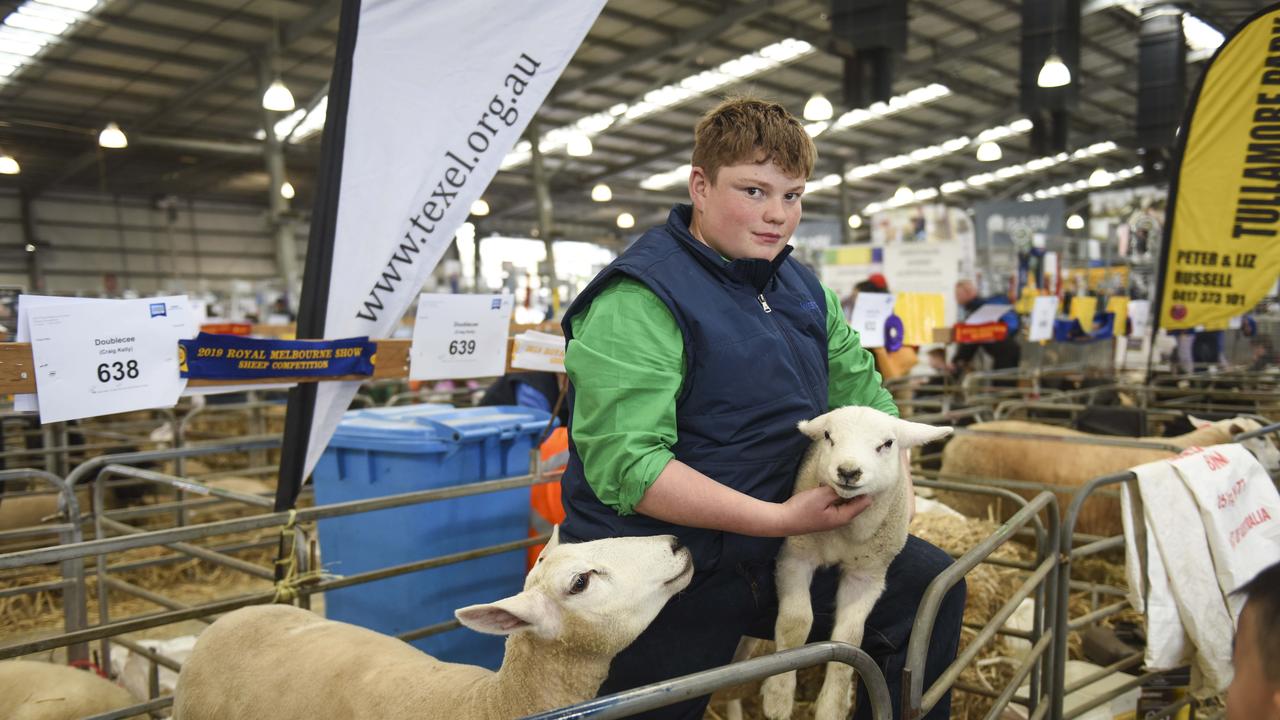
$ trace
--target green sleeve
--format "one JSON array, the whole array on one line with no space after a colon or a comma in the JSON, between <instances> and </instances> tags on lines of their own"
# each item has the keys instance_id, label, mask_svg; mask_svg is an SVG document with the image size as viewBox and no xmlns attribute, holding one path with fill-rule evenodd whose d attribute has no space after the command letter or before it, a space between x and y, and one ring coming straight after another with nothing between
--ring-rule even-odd
<instances>
[{"instance_id":1,"label":"green sleeve","mask_svg":"<svg viewBox=\"0 0 1280 720\"><path fill-rule=\"evenodd\" d=\"M572 318L573 337L566 349L565 366L575 390L571 436L583 465L586 480L601 502L628 516L673 456L671 449L677 439L675 404L684 376L684 343L682 334L668 308L640 281L623 277L601 291L586 310Z\"/></svg>"},{"instance_id":2,"label":"green sleeve","mask_svg":"<svg viewBox=\"0 0 1280 720\"><path fill-rule=\"evenodd\" d=\"M823 286L826 298L828 342L828 404L831 409L852 405L872 407L895 416L900 415L890 393L883 388L881 376L876 370L874 358L871 352L861 346L858 333L851 328L845 319L839 299L832 290Z\"/></svg>"}]
</instances>

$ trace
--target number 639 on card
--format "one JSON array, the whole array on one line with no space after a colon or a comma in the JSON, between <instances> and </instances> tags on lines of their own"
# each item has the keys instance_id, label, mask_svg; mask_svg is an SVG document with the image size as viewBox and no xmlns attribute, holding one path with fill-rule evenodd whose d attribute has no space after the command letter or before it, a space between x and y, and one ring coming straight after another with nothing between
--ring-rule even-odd
<instances>
[{"instance_id":1,"label":"number 639 on card","mask_svg":"<svg viewBox=\"0 0 1280 720\"><path fill-rule=\"evenodd\" d=\"M508 331L513 307L512 296L506 295L422 294L419 298L410 353L410 380L460 379L503 375L506 364Z\"/></svg>"}]
</instances>

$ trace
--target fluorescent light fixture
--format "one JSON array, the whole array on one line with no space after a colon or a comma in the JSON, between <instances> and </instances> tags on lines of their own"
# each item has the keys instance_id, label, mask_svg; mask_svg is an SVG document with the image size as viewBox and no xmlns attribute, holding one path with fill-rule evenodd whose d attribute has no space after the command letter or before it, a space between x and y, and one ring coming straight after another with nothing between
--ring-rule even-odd
<instances>
[{"instance_id":1,"label":"fluorescent light fixture","mask_svg":"<svg viewBox=\"0 0 1280 720\"><path fill-rule=\"evenodd\" d=\"M127 137L115 122L109 122L99 135L99 145L104 148L119 149L126 148L128 145Z\"/></svg>"},{"instance_id":2,"label":"fluorescent light fixture","mask_svg":"<svg viewBox=\"0 0 1280 720\"><path fill-rule=\"evenodd\" d=\"M624 212L617 215L616 222L617 226L622 229L629 229L635 226L635 218L630 213Z\"/></svg>"},{"instance_id":3,"label":"fluorescent light fixture","mask_svg":"<svg viewBox=\"0 0 1280 720\"><path fill-rule=\"evenodd\" d=\"M286 199L293 199L296 195L295 189L289 181L285 181L280 188L280 195Z\"/></svg>"},{"instance_id":4,"label":"fluorescent light fixture","mask_svg":"<svg viewBox=\"0 0 1280 720\"><path fill-rule=\"evenodd\" d=\"M1207 57L1215 51L1224 41L1224 35L1199 18L1189 13L1183 13L1182 18L1182 24L1185 40L1189 50L1193 53Z\"/></svg>"},{"instance_id":5,"label":"fluorescent light fixture","mask_svg":"<svg viewBox=\"0 0 1280 720\"><path fill-rule=\"evenodd\" d=\"M280 112L290 112L295 110L296 105L292 94L280 77L276 77L269 86L262 96L262 107L268 110Z\"/></svg>"},{"instance_id":6,"label":"fluorescent light fixture","mask_svg":"<svg viewBox=\"0 0 1280 720\"><path fill-rule=\"evenodd\" d=\"M0 174L7 175L16 175L20 173L20 165L13 156L7 154L0 154Z\"/></svg>"},{"instance_id":7,"label":"fluorescent light fixture","mask_svg":"<svg viewBox=\"0 0 1280 720\"><path fill-rule=\"evenodd\" d=\"M1002 157L1002 151L998 143L991 140L980 143L976 153L976 159L983 162L990 162L999 161Z\"/></svg>"},{"instance_id":8,"label":"fluorescent light fixture","mask_svg":"<svg viewBox=\"0 0 1280 720\"><path fill-rule=\"evenodd\" d=\"M36 250L36 246L28 242L25 246L25 251L29 253L34 253Z\"/></svg>"},{"instance_id":9,"label":"fluorescent light fixture","mask_svg":"<svg viewBox=\"0 0 1280 720\"><path fill-rule=\"evenodd\" d=\"M830 101L822 93L814 93L805 104L803 111L803 119L813 122L830 120L834 114L834 109Z\"/></svg>"},{"instance_id":10,"label":"fluorescent light fixture","mask_svg":"<svg viewBox=\"0 0 1280 720\"><path fill-rule=\"evenodd\" d=\"M941 183L937 188L924 188L913 190L904 186L900 187L890 199L871 203L863 209L863 214L870 214L888 208L897 207L915 202L931 199L940 195L948 195L1038 173L1063 163L1092 158L1115 151L1118 147L1114 142L1098 142L1070 154L1063 153L1030 161L1026 163L1001 167L993 171L976 174L963 179L955 179ZM1113 174L1108 173L1108 184L1134 176L1133 170L1123 170ZM1036 199L1036 193L1024 193L1018 197L1024 200ZM1089 182L1081 179L1079 189L1088 189Z\"/></svg>"},{"instance_id":11,"label":"fluorescent light fixture","mask_svg":"<svg viewBox=\"0 0 1280 720\"><path fill-rule=\"evenodd\" d=\"M1085 224L1081 215L1077 214L1072 214L1066 219L1066 229L1077 230L1083 229Z\"/></svg>"},{"instance_id":12,"label":"fluorescent light fixture","mask_svg":"<svg viewBox=\"0 0 1280 720\"><path fill-rule=\"evenodd\" d=\"M589 137L583 132L576 132L566 141L566 152L569 156L576 157L585 157L591 155L593 151L592 143Z\"/></svg>"},{"instance_id":13,"label":"fluorescent light fixture","mask_svg":"<svg viewBox=\"0 0 1280 720\"><path fill-rule=\"evenodd\" d=\"M640 186L644 189L656 191L664 190L683 182L687 182L692 169L691 165L685 164L671 170L653 175L640 181Z\"/></svg>"},{"instance_id":14,"label":"fluorescent light fixture","mask_svg":"<svg viewBox=\"0 0 1280 720\"><path fill-rule=\"evenodd\" d=\"M852 182L900 169L927 163L938 158L956 153L971 147L974 140L967 136L957 136L936 145L920 147L903 154L883 159L879 161L851 168L846 175L846 179ZM1024 118L1008 124L985 129L978 134L977 141L993 141L1027 133L1032 125L1031 121Z\"/></svg>"},{"instance_id":15,"label":"fluorescent light fixture","mask_svg":"<svg viewBox=\"0 0 1280 720\"><path fill-rule=\"evenodd\" d=\"M490 206L482 197L473 202L470 209L470 214L479 217L488 215L490 211Z\"/></svg>"},{"instance_id":16,"label":"fluorescent light fixture","mask_svg":"<svg viewBox=\"0 0 1280 720\"><path fill-rule=\"evenodd\" d=\"M943 85L936 83L925 86L921 86L901 95L895 96L887 102L876 102L866 108L858 108L845 113L830 123L830 131L838 131L845 130L905 111L919 107L950 95L950 89ZM811 136L818 134L810 131Z\"/></svg>"},{"instance_id":17,"label":"fluorescent light fixture","mask_svg":"<svg viewBox=\"0 0 1280 720\"><path fill-rule=\"evenodd\" d=\"M1055 52L1048 56L1038 74L1037 85L1042 88L1054 88L1068 85L1071 81L1071 73L1059 55Z\"/></svg>"},{"instance_id":18,"label":"fluorescent light fixture","mask_svg":"<svg viewBox=\"0 0 1280 720\"><path fill-rule=\"evenodd\" d=\"M1026 201L1034 199L1047 199L1084 191L1090 189L1089 180L1084 178L1074 181L1021 194L1018 199ZM1124 181L1143 174L1143 168L1138 165L1132 167L1119 170L1111 174L1115 182Z\"/></svg>"},{"instance_id":19,"label":"fluorescent light fixture","mask_svg":"<svg viewBox=\"0 0 1280 720\"><path fill-rule=\"evenodd\" d=\"M850 215L847 221L850 228L857 229L861 227L863 223L862 217L858 214Z\"/></svg>"},{"instance_id":20,"label":"fluorescent light fixture","mask_svg":"<svg viewBox=\"0 0 1280 720\"><path fill-rule=\"evenodd\" d=\"M28 0L19 5L0 22L0 84L12 77L47 49L56 45L62 37L79 25L99 4L99 0Z\"/></svg>"},{"instance_id":21,"label":"fluorescent light fixture","mask_svg":"<svg viewBox=\"0 0 1280 720\"><path fill-rule=\"evenodd\" d=\"M612 198L612 193L611 189L607 184L599 183L592 188L591 193L591 199L596 202L609 202Z\"/></svg>"},{"instance_id":22,"label":"fluorescent light fixture","mask_svg":"<svg viewBox=\"0 0 1280 720\"><path fill-rule=\"evenodd\" d=\"M568 141L577 133L582 133L591 138L614 126L634 122L745 79L773 69L813 52L813 46L802 40L787 38L676 82L648 92L640 99L632 103L618 103L606 110L586 116L567 126L550 130L539 139L540 152L549 153L567 149ZM529 162L531 146L529 141L521 140L503 159L499 169L509 170Z\"/></svg>"}]
</instances>

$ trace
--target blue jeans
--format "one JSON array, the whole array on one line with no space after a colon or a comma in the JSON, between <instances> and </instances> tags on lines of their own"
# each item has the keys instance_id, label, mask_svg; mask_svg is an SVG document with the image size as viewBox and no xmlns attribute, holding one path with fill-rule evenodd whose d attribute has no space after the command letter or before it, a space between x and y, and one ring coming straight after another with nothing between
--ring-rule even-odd
<instances>
[{"instance_id":1,"label":"blue jeans","mask_svg":"<svg viewBox=\"0 0 1280 720\"><path fill-rule=\"evenodd\" d=\"M598 694L604 695L729 664L742 635L772 640L778 604L772 564L722 569L696 576L688 589L670 601L640 637L614 659L609 675ZM885 591L868 617L862 649L874 658L886 677L895 719L901 717L901 687L907 648L918 605L928 584L952 562L950 555L913 535L888 569ZM963 581L951 589L941 605L927 653L924 682L926 689L956 657L966 593ZM815 619L809 642L829 639L834 620L834 600L838 577L835 567L816 574L811 591ZM702 719L709 695L644 713L635 717L692 720ZM923 719L944 720L950 717L950 692ZM860 694L855 720L869 719L871 715L865 692Z\"/></svg>"}]
</instances>

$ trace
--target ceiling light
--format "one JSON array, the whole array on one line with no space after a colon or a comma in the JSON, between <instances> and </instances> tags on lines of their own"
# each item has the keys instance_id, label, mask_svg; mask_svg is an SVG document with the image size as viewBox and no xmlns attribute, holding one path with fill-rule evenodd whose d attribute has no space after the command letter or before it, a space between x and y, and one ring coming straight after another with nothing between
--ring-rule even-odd
<instances>
[{"instance_id":1,"label":"ceiling light","mask_svg":"<svg viewBox=\"0 0 1280 720\"><path fill-rule=\"evenodd\" d=\"M612 193L610 187L604 183L599 183L592 188L591 193L591 200L598 202L609 202L612 198Z\"/></svg>"},{"instance_id":2,"label":"ceiling light","mask_svg":"<svg viewBox=\"0 0 1280 720\"><path fill-rule=\"evenodd\" d=\"M36 251L36 245L29 243L25 245L25 252L32 253Z\"/></svg>"},{"instance_id":3,"label":"ceiling light","mask_svg":"<svg viewBox=\"0 0 1280 720\"><path fill-rule=\"evenodd\" d=\"M977 160L984 162L993 162L1002 159L1002 151L998 143L988 140L980 144L977 150L976 155Z\"/></svg>"},{"instance_id":4,"label":"ceiling light","mask_svg":"<svg viewBox=\"0 0 1280 720\"><path fill-rule=\"evenodd\" d=\"M618 214L616 221L617 226L622 229L629 229L635 226L635 218L630 213L625 212Z\"/></svg>"},{"instance_id":5,"label":"ceiling light","mask_svg":"<svg viewBox=\"0 0 1280 720\"><path fill-rule=\"evenodd\" d=\"M1091 173L1087 181L1089 186L1094 187L1104 187L1113 183L1113 178L1110 172L1103 168L1099 167Z\"/></svg>"},{"instance_id":6,"label":"ceiling light","mask_svg":"<svg viewBox=\"0 0 1280 720\"><path fill-rule=\"evenodd\" d=\"M280 195L286 199L293 199L296 194L295 189L289 181L285 181L280 188Z\"/></svg>"},{"instance_id":7,"label":"ceiling light","mask_svg":"<svg viewBox=\"0 0 1280 720\"><path fill-rule=\"evenodd\" d=\"M470 214L479 217L488 215L490 211L490 206L482 197L473 202L470 209Z\"/></svg>"},{"instance_id":8,"label":"ceiling light","mask_svg":"<svg viewBox=\"0 0 1280 720\"><path fill-rule=\"evenodd\" d=\"M296 105L292 94L280 77L276 77L269 86L262 96L262 107L268 110L282 112L290 112L295 110Z\"/></svg>"},{"instance_id":9,"label":"ceiling light","mask_svg":"<svg viewBox=\"0 0 1280 720\"><path fill-rule=\"evenodd\" d=\"M804 106L803 115L805 120L813 122L830 120L834 114L834 110L830 101L822 93L814 93L808 100Z\"/></svg>"},{"instance_id":10,"label":"ceiling light","mask_svg":"<svg viewBox=\"0 0 1280 720\"><path fill-rule=\"evenodd\" d=\"M1186 42L1189 49L1194 53L1208 55L1217 49L1224 41L1224 35L1199 18L1189 13L1183 13L1182 18L1182 25Z\"/></svg>"},{"instance_id":11,"label":"ceiling light","mask_svg":"<svg viewBox=\"0 0 1280 720\"><path fill-rule=\"evenodd\" d=\"M901 203L908 203L915 199L915 193L908 187L905 185L901 185L895 192L892 199L894 202Z\"/></svg>"},{"instance_id":12,"label":"ceiling light","mask_svg":"<svg viewBox=\"0 0 1280 720\"><path fill-rule=\"evenodd\" d=\"M1071 214L1066 221L1066 227L1071 230L1079 230L1083 228L1085 224L1081 215L1077 214Z\"/></svg>"},{"instance_id":13,"label":"ceiling light","mask_svg":"<svg viewBox=\"0 0 1280 720\"><path fill-rule=\"evenodd\" d=\"M9 175L15 175L20 173L20 165L11 155L5 154L0 154L0 174Z\"/></svg>"},{"instance_id":14,"label":"ceiling light","mask_svg":"<svg viewBox=\"0 0 1280 720\"><path fill-rule=\"evenodd\" d=\"M126 148L128 145L127 137L115 122L109 122L104 129L100 132L98 140L100 146L105 148L118 149Z\"/></svg>"},{"instance_id":15,"label":"ceiling light","mask_svg":"<svg viewBox=\"0 0 1280 720\"><path fill-rule=\"evenodd\" d=\"M1068 85L1071 81L1071 73L1058 54L1054 52L1048 56L1038 74L1037 85L1042 88L1054 88Z\"/></svg>"},{"instance_id":16,"label":"ceiling light","mask_svg":"<svg viewBox=\"0 0 1280 720\"><path fill-rule=\"evenodd\" d=\"M863 223L862 217L858 214L854 214L849 216L848 221L847 221L850 228L855 229L860 228Z\"/></svg>"},{"instance_id":17,"label":"ceiling light","mask_svg":"<svg viewBox=\"0 0 1280 720\"><path fill-rule=\"evenodd\" d=\"M568 140L566 144L566 150L567 154L573 157L585 157L591 155L593 151L593 147L590 139L585 133L577 132L572 135Z\"/></svg>"}]
</instances>

